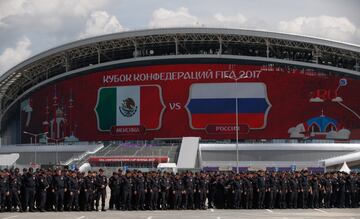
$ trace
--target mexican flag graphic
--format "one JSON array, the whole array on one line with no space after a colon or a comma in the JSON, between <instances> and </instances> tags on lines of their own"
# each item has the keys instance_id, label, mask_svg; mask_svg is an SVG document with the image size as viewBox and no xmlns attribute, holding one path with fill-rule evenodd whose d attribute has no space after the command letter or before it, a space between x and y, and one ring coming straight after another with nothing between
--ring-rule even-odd
<instances>
[{"instance_id":1,"label":"mexican flag graphic","mask_svg":"<svg viewBox=\"0 0 360 219\"><path fill-rule=\"evenodd\" d=\"M110 131L116 127L136 127L140 126L148 130L156 130L161 128L161 117L165 107L162 100L161 89L158 85L140 85L138 86L129 86L107 87L101 87L98 91L97 103L95 107L95 111L97 118L98 130L106 132Z\"/></svg>"}]
</instances>

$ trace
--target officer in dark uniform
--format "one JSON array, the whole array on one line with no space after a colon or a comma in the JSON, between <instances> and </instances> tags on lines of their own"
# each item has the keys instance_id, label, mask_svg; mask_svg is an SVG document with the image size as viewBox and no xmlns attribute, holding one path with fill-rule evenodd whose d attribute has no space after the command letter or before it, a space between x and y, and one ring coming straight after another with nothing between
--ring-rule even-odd
<instances>
[{"instance_id":1,"label":"officer in dark uniform","mask_svg":"<svg viewBox=\"0 0 360 219\"><path fill-rule=\"evenodd\" d=\"M112 176L109 179L109 187L111 191L111 193L109 203L109 208L111 211L114 207L118 210L120 209L119 206L119 199L118 201L120 194L120 190L121 182L120 180L117 172L113 172Z\"/></svg>"},{"instance_id":2,"label":"officer in dark uniform","mask_svg":"<svg viewBox=\"0 0 360 219\"><path fill-rule=\"evenodd\" d=\"M279 189L280 197L280 206L278 206L282 209L285 209L287 207L286 198L289 188L289 182L286 174L284 173L283 173L280 180L280 185Z\"/></svg>"},{"instance_id":3,"label":"officer in dark uniform","mask_svg":"<svg viewBox=\"0 0 360 219\"><path fill-rule=\"evenodd\" d=\"M119 168L118 171L118 179L120 183L120 187L118 199L118 203L119 209L122 209L124 204L123 201L123 187L122 185L123 181L123 177L124 179L125 175L123 175L123 172L121 168Z\"/></svg>"},{"instance_id":4,"label":"officer in dark uniform","mask_svg":"<svg viewBox=\"0 0 360 219\"><path fill-rule=\"evenodd\" d=\"M324 178L321 180L323 189L324 197L324 207L326 208L330 208L331 206L331 196L333 191L332 190L332 185L329 173L326 173Z\"/></svg>"},{"instance_id":5,"label":"officer in dark uniform","mask_svg":"<svg viewBox=\"0 0 360 219\"><path fill-rule=\"evenodd\" d=\"M241 208L241 204L243 189L243 181L238 173L235 177L235 179L232 184L232 188L234 199L234 207L235 209L239 209Z\"/></svg>"},{"instance_id":6,"label":"officer in dark uniform","mask_svg":"<svg viewBox=\"0 0 360 219\"><path fill-rule=\"evenodd\" d=\"M149 182L148 187L149 185L150 199L150 210L157 210L158 208L158 204L160 188L160 181L156 172L153 172L149 177Z\"/></svg>"},{"instance_id":7,"label":"officer in dark uniform","mask_svg":"<svg viewBox=\"0 0 360 219\"><path fill-rule=\"evenodd\" d=\"M69 198L68 209L78 211L79 209L79 201L80 187L79 180L75 171L73 171L72 170L71 175L68 179L68 184Z\"/></svg>"},{"instance_id":8,"label":"officer in dark uniform","mask_svg":"<svg viewBox=\"0 0 360 219\"><path fill-rule=\"evenodd\" d=\"M5 212L6 200L8 196L9 198L9 179L7 175L6 171L1 171L0 174L0 204L2 213L4 210Z\"/></svg>"},{"instance_id":9,"label":"officer in dark uniform","mask_svg":"<svg viewBox=\"0 0 360 219\"><path fill-rule=\"evenodd\" d=\"M151 174L153 173L151 172L148 172L144 173L145 182L147 186L146 188L145 186L145 203L146 209L150 210L151 204L151 194L153 193L150 193L150 186L152 179Z\"/></svg>"},{"instance_id":10,"label":"officer in dark uniform","mask_svg":"<svg viewBox=\"0 0 360 219\"><path fill-rule=\"evenodd\" d=\"M51 169L48 169L46 172L46 177L45 175L48 185L49 185L47 189L46 196L46 203L45 205L46 211L52 211L55 209L53 209L55 197L55 193L54 195L52 185L53 181L53 177L54 173Z\"/></svg>"},{"instance_id":11,"label":"officer in dark uniform","mask_svg":"<svg viewBox=\"0 0 360 219\"><path fill-rule=\"evenodd\" d=\"M102 200L101 207L101 211L106 211L105 208L106 191L107 183L107 179L105 175L104 176L104 171L103 169L99 169L99 173L97 177L96 178L95 184L96 186L96 194L97 192L96 199L96 211L98 211L99 204L100 198L101 196L101 202Z\"/></svg>"},{"instance_id":12,"label":"officer in dark uniform","mask_svg":"<svg viewBox=\"0 0 360 219\"><path fill-rule=\"evenodd\" d=\"M262 209L264 208L265 194L266 186L265 173L263 171L259 171L256 184L258 196L258 209Z\"/></svg>"},{"instance_id":13,"label":"officer in dark uniform","mask_svg":"<svg viewBox=\"0 0 360 219\"><path fill-rule=\"evenodd\" d=\"M201 207L201 203L204 195L206 198L206 192L205 177L202 177L203 171L196 173L194 177L194 208L197 209L202 209ZM201 184L203 185L200 185Z\"/></svg>"},{"instance_id":14,"label":"officer in dark uniform","mask_svg":"<svg viewBox=\"0 0 360 219\"><path fill-rule=\"evenodd\" d=\"M56 170L56 174L53 177L53 181L52 185L53 191L55 195L55 201L54 199L55 209L57 211L63 211L64 205L64 193L67 191L65 178L60 169Z\"/></svg>"},{"instance_id":15,"label":"officer in dark uniform","mask_svg":"<svg viewBox=\"0 0 360 219\"><path fill-rule=\"evenodd\" d=\"M132 174L131 172L127 170L126 173L127 174L123 177L122 178L122 182L123 198L123 210L132 210L131 206L132 200L132 195L134 183L133 181Z\"/></svg>"},{"instance_id":16,"label":"officer in dark uniform","mask_svg":"<svg viewBox=\"0 0 360 219\"><path fill-rule=\"evenodd\" d=\"M64 182L66 190L65 188L64 191L64 197L63 202L64 210L70 210L68 209L70 196L68 189L67 190L68 185L68 181L69 177L70 174L68 169L64 169L62 172L63 178L64 176Z\"/></svg>"},{"instance_id":17,"label":"officer in dark uniform","mask_svg":"<svg viewBox=\"0 0 360 219\"><path fill-rule=\"evenodd\" d=\"M22 184L24 185L24 203L23 210L26 211L28 207L29 209L29 211L32 212L34 211L34 198L35 194L36 178L34 174L33 173L33 169L31 166L28 171L27 173L26 171L26 175L24 175Z\"/></svg>"},{"instance_id":18,"label":"officer in dark uniform","mask_svg":"<svg viewBox=\"0 0 360 219\"><path fill-rule=\"evenodd\" d=\"M296 209L298 204L298 198L299 188L299 184L298 175L299 173L295 172L297 173L292 174L290 179L289 182L289 189L290 195L289 208L293 208Z\"/></svg>"},{"instance_id":19,"label":"officer in dark uniform","mask_svg":"<svg viewBox=\"0 0 360 219\"><path fill-rule=\"evenodd\" d=\"M338 189L338 207L341 208L345 208L345 202L346 186L346 180L342 172L341 174L340 172L338 182L339 182Z\"/></svg>"},{"instance_id":20,"label":"officer in dark uniform","mask_svg":"<svg viewBox=\"0 0 360 219\"><path fill-rule=\"evenodd\" d=\"M192 175L192 172L188 171L186 174L186 175L184 178L184 186L186 194L185 207L185 208L190 209L194 209L194 189L195 191L194 183L194 179Z\"/></svg>"},{"instance_id":21,"label":"officer in dark uniform","mask_svg":"<svg viewBox=\"0 0 360 219\"><path fill-rule=\"evenodd\" d=\"M227 208L232 208L234 204L233 197L234 199L233 194L232 185L234 180L234 176L233 173L228 174L230 175L225 175L224 180L224 198L225 196L224 208L229 209Z\"/></svg>"},{"instance_id":22,"label":"officer in dark uniform","mask_svg":"<svg viewBox=\"0 0 360 219\"><path fill-rule=\"evenodd\" d=\"M86 205L86 194L87 192L85 191L86 187L85 180L85 173L81 172L78 172L77 174L78 178L79 188L80 188L79 199L79 208L81 211L85 211L87 206Z\"/></svg>"},{"instance_id":23,"label":"officer in dark uniform","mask_svg":"<svg viewBox=\"0 0 360 219\"><path fill-rule=\"evenodd\" d=\"M215 185L214 192L214 207L220 209L224 208L224 201L225 203L224 196L224 180L222 175L220 174L216 174L216 178L215 179L216 181L214 187Z\"/></svg>"},{"instance_id":24,"label":"officer in dark uniform","mask_svg":"<svg viewBox=\"0 0 360 219\"><path fill-rule=\"evenodd\" d=\"M40 208L41 196L41 192L39 190L39 178L41 170L37 169L36 170L34 174L36 178L35 191L35 206L37 207L35 207L38 211Z\"/></svg>"},{"instance_id":25,"label":"officer in dark uniform","mask_svg":"<svg viewBox=\"0 0 360 219\"><path fill-rule=\"evenodd\" d=\"M225 196L226 190L225 192L226 182L225 175L223 174L219 174L217 177L216 191L215 200L215 204L216 208L220 209L224 209L226 205L226 194Z\"/></svg>"},{"instance_id":26,"label":"officer in dark uniform","mask_svg":"<svg viewBox=\"0 0 360 219\"><path fill-rule=\"evenodd\" d=\"M300 179L300 189L301 193L302 207L303 209L307 209L308 207L308 197L310 190L309 182L308 177L308 173L306 169L303 173L301 178Z\"/></svg>"},{"instance_id":27,"label":"officer in dark uniform","mask_svg":"<svg viewBox=\"0 0 360 219\"><path fill-rule=\"evenodd\" d=\"M208 198L207 196L208 200L208 208L212 208L214 207L214 203L216 191L216 178L215 173L210 173L209 178L209 183L208 187L209 189Z\"/></svg>"},{"instance_id":28,"label":"officer in dark uniform","mask_svg":"<svg viewBox=\"0 0 360 219\"><path fill-rule=\"evenodd\" d=\"M337 173L335 173L331 175L332 192L331 197L331 207L338 207L338 196L339 186L339 182Z\"/></svg>"},{"instance_id":29,"label":"officer in dark uniform","mask_svg":"<svg viewBox=\"0 0 360 219\"><path fill-rule=\"evenodd\" d=\"M140 171L139 170L135 183L135 190L137 194L136 209L145 210L145 193L147 186L147 184L142 172Z\"/></svg>"},{"instance_id":30,"label":"officer in dark uniform","mask_svg":"<svg viewBox=\"0 0 360 219\"><path fill-rule=\"evenodd\" d=\"M39 197L38 201L40 202L38 204L37 202L38 208L39 211L44 212L45 210L45 205L47 200L46 199L47 194L47 190L49 186L49 184L46 177L45 172L42 170L41 170L37 178L37 196Z\"/></svg>"},{"instance_id":31,"label":"officer in dark uniform","mask_svg":"<svg viewBox=\"0 0 360 219\"><path fill-rule=\"evenodd\" d=\"M358 206L358 192L357 177L355 173L353 172L348 176L347 185L347 190L349 194L349 200L348 207L357 208Z\"/></svg>"},{"instance_id":32,"label":"officer in dark uniform","mask_svg":"<svg viewBox=\"0 0 360 219\"><path fill-rule=\"evenodd\" d=\"M252 178L252 174L249 173L245 178L244 183L244 194L246 198L245 203L245 208L247 209L251 209L253 208L254 190Z\"/></svg>"},{"instance_id":33,"label":"officer in dark uniform","mask_svg":"<svg viewBox=\"0 0 360 219\"><path fill-rule=\"evenodd\" d=\"M319 208L319 196L320 186L319 181L316 175L313 175L310 184L311 182L311 208Z\"/></svg>"},{"instance_id":34,"label":"officer in dark uniform","mask_svg":"<svg viewBox=\"0 0 360 219\"><path fill-rule=\"evenodd\" d=\"M16 168L14 173L10 175L10 183L9 187L10 197L10 203L9 203L11 211L16 211L17 208L19 208L19 211L22 212L22 208L20 199L21 185L21 176L18 168Z\"/></svg>"},{"instance_id":35,"label":"officer in dark uniform","mask_svg":"<svg viewBox=\"0 0 360 219\"><path fill-rule=\"evenodd\" d=\"M269 199L269 209L274 209L276 201L276 197L278 190L278 179L275 172L271 172L271 176L269 176L268 181Z\"/></svg>"},{"instance_id":36,"label":"officer in dark uniform","mask_svg":"<svg viewBox=\"0 0 360 219\"><path fill-rule=\"evenodd\" d=\"M166 172L164 172L164 174L160 179L161 198L161 209L164 210L165 210L169 208L169 196L171 185L170 177L168 173Z\"/></svg>"},{"instance_id":37,"label":"officer in dark uniform","mask_svg":"<svg viewBox=\"0 0 360 219\"><path fill-rule=\"evenodd\" d=\"M95 210L94 207L94 201L95 185L95 181L94 176L97 174L94 172L88 171L88 173L84 180L85 185L84 188L86 189L84 189L86 196L86 209L87 211L91 211Z\"/></svg>"},{"instance_id":38,"label":"officer in dark uniform","mask_svg":"<svg viewBox=\"0 0 360 219\"><path fill-rule=\"evenodd\" d=\"M183 180L180 177L179 173L176 173L175 178L172 185L172 189L174 197L174 209L178 210L183 208L182 203L182 195L184 192Z\"/></svg>"},{"instance_id":39,"label":"officer in dark uniform","mask_svg":"<svg viewBox=\"0 0 360 219\"><path fill-rule=\"evenodd\" d=\"M27 176L27 170L28 172L27 168L23 168L23 172L21 176L20 175L21 186L20 195L21 207L23 211L25 208L26 203L24 202L26 201L25 198L25 183L24 185L26 174Z\"/></svg>"},{"instance_id":40,"label":"officer in dark uniform","mask_svg":"<svg viewBox=\"0 0 360 219\"><path fill-rule=\"evenodd\" d=\"M208 190L209 182L205 173L203 172L200 173L200 178L198 179L197 188L199 196L199 208L203 210L205 210L206 194L207 196Z\"/></svg>"}]
</instances>

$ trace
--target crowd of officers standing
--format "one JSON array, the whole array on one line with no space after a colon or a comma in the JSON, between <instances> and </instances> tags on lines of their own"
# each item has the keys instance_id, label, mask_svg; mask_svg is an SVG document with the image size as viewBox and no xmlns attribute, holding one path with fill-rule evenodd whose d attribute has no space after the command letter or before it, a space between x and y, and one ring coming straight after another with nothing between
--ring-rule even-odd
<instances>
[{"instance_id":1,"label":"crowd of officers standing","mask_svg":"<svg viewBox=\"0 0 360 219\"><path fill-rule=\"evenodd\" d=\"M204 209L208 208L229 209L318 208L359 208L360 194L360 175L355 173L348 174L339 172L320 174L310 174L306 171L296 172L267 172L261 171L236 174L231 172L224 173L214 172L201 172L193 173L189 171L175 174L166 172L162 173L154 171L144 173L136 170L124 172L120 169L107 178L101 168L98 172L90 171L86 174L81 172L57 169L53 171L39 169L35 171L29 168L20 173L19 169L0 171L0 203L1 211L65 211L96 211L100 210L105 211L106 187L110 187L109 209L126 210Z\"/></svg>"}]
</instances>

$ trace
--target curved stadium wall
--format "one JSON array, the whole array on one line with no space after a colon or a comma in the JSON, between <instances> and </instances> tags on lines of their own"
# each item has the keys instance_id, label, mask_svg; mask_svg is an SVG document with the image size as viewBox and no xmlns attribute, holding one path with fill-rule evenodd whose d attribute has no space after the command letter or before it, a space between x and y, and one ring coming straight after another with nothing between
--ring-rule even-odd
<instances>
[{"instance_id":1,"label":"curved stadium wall","mask_svg":"<svg viewBox=\"0 0 360 219\"><path fill-rule=\"evenodd\" d=\"M317 39L290 35L241 30L182 28L128 32L88 39L59 47L34 57L15 67L1 77L0 83L4 83L0 94L2 112L1 120L3 141L10 143L30 143L30 136L23 132L38 133L46 132L49 139L76 141L144 140L179 138L186 136L198 136L205 140L235 140L236 122L237 117L239 128L239 137L243 140L280 139L324 139L334 141L352 141L360 138L360 95L356 95L360 84L357 60L360 56L360 49L356 46Z\"/></svg>"}]
</instances>

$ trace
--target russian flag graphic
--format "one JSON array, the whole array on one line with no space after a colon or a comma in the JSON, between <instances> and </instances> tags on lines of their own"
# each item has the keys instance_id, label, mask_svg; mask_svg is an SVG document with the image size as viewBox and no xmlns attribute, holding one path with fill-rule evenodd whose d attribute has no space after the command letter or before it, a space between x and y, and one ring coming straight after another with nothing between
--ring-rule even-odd
<instances>
[{"instance_id":1,"label":"russian flag graphic","mask_svg":"<svg viewBox=\"0 0 360 219\"><path fill-rule=\"evenodd\" d=\"M238 101L238 124L247 125L251 129L261 129L266 127L267 114L271 107L267 97L266 86L264 83L251 83L203 83L191 84L189 99L186 108L190 116L190 124L193 129L204 129L209 125L236 125L236 98Z\"/></svg>"}]
</instances>

